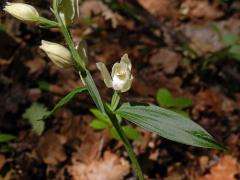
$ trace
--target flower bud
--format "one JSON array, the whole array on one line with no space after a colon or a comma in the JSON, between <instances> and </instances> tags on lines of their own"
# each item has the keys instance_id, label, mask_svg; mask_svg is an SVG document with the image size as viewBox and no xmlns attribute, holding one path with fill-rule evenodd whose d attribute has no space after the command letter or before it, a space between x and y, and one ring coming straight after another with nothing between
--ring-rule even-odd
<instances>
[{"instance_id":1,"label":"flower bud","mask_svg":"<svg viewBox=\"0 0 240 180\"><path fill-rule=\"evenodd\" d=\"M9 1L3 10L7 12L18 19L23 21L27 23L31 23L38 22L40 16L39 15L37 11L34 7L24 3L9 3Z\"/></svg>"},{"instance_id":2,"label":"flower bud","mask_svg":"<svg viewBox=\"0 0 240 180\"><path fill-rule=\"evenodd\" d=\"M115 63L112 68L112 71L111 76L104 63L97 63L97 67L101 72L105 82L106 86L110 88L111 87L115 90L117 91L124 92L128 91L131 87L133 79L133 77L131 73L131 70L132 66L127 54L123 55L125 56L122 56L120 63Z\"/></svg>"},{"instance_id":3,"label":"flower bud","mask_svg":"<svg viewBox=\"0 0 240 180\"><path fill-rule=\"evenodd\" d=\"M73 66L73 63L72 56L69 50L63 46L59 44L46 41L42 40L42 45L39 47L44 51L45 51L48 56L52 61L54 64L61 68L69 68Z\"/></svg>"}]
</instances>

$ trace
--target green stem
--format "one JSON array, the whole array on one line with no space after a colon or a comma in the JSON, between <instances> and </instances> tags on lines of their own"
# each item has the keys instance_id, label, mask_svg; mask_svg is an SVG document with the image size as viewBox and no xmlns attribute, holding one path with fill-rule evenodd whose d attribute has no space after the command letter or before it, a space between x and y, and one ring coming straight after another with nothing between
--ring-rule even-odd
<instances>
[{"instance_id":1,"label":"green stem","mask_svg":"<svg viewBox=\"0 0 240 180\"><path fill-rule=\"evenodd\" d=\"M112 97L111 106L112 110L115 111L119 103L120 99L120 92L116 91L114 91L114 93Z\"/></svg>"},{"instance_id":2,"label":"green stem","mask_svg":"<svg viewBox=\"0 0 240 180\"><path fill-rule=\"evenodd\" d=\"M58 27L58 23L54 21L49 20L43 17L39 17L38 21L40 25L40 26L47 27L51 28Z\"/></svg>"},{"instance_id":3,"label":"green stem","mask_svg":"<svg viewBox=\"0 0 240 180\"><path fill-rule=\"evenodd\" d=\"M58 5L58 0L54 0L53 3L53 12L56 17L60 29L71 52L77 66L76 68L79 70L82 77L87 86L89 93L94 101L97 107L105 114L105 110L108 111L107 114L110 118L112 122L113 125L118 133L118 134L121 139L130 158L137 175L140 180L144 180L144 177L140 166L131 146L131 145L128 140L121 128L115 115L113 112L106 107L104 107L104 104L97 89L92 77L88 70L86 69L84 61L82 60L75 47L70 34L68 30L58 13L57 7ZM113 106L117 106L120 99L120 96L116 94L116 99Z\"/></svg>"},{"instance_id":4,"label":"green stem","mask_svg":"<svg viewBox=\"0 0 240 180\"><path fill-rule=\"evenodd\" d=\"M68 30L68 29L60 16L58 12L57 5L58 7L58 2L59 1L55 0L53 2L53 12L58 22L59 26L60 29L70 50L75 61L77 68L78 69L79 69L81 73L84 73L85 71L86 70L84 61L81 58L72 40L72 38Z\"/></svg>"},{"instance_id":5,"label":"green stem","mask_svg":"<svg viewBox=\"0 0 240 180\"><path fill-rule=\"evenodd\" d=\"M106 107L107 113L111 120L113 125L122 141L127 152L129 156L132 163L132 164L137 176L138 176L139 180L144 180L144 178L141 167L140 166L136 156L133 150L129 141L123 131L121 126L118 122L118 119L117 119L115 114Z\"/></svg>"}]
</instances>

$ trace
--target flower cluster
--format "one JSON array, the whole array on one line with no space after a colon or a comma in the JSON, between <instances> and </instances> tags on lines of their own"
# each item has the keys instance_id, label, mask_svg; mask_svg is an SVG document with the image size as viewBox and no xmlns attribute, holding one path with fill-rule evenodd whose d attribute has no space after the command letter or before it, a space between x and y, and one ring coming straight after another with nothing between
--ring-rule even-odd
<instances>
[{"instance_id":1,"label":"flower cluster","mask_svg":"<svg viewBox=\"0 0 240 180\"><path fill-rule=\"evenodd\" d=\"M133 78L131 71L132 66L127 54L122 56L120 63L116 63L113 65L111 75L110 74L106 67L104 63L97 63L97 67L101 72L105 83L108 88L112 88L116 91L120 92L124 92L128 91L131 87L132 82ZM40 47L48 56L52 62L56 65L61 68L69 68L74 66L73 59L71 53L68 49L63 46L59 44L43 40ZM13 16L22 21L28 23L40 23L44 18L40 17L37 11L34 7L27 4L21 3L7 3L4 10Z\"/></svg>"}]
</instances>

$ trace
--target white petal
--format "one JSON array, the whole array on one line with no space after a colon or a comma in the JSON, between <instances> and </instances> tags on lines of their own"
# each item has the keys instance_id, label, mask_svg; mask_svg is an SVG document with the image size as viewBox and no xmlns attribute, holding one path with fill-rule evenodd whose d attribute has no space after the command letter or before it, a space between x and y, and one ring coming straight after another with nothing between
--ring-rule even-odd
<instances>
[{"instance_id":1,"label":"white petal","mask_svg":"<svg viewBox=\"0 0 240 180\"><path fill-rule=\"evenodd\" d=\"M130 70L132 69L132 65L130 60L129 59L128 54L124 54L121 58L120 64L121 63L122 65L122 63L126 64L129 70Z\"/></svg>"},{"instance_id":2,"label":"white petal","mask_svg":"<svg viewBox=\"0 0 240 180\"><path fill-rule=\"evenodd\" d=\"M103 77L105 83L108 88L111 88L112 86L112 81L109 71L107 69L105 64L100 62L98 63L96 63L97 68L99 69Z\"/></svg>"},{"instance_id":3,"label":"white petal","mask_svg":"<svg viewBox=\"0 0 240 180\"><path fill-rule=\"evenodd\" d=\"M7 3L7 4L3 10L9 13L13 16L23 21L31 23L32 22L37 22L39 17L39 15L37 11L34 7L24 3Z\"/></svg>"},{"instance_id":4,"label":"white petal","mask_svg":"<svg viewBox=\"0 0 240 180\"><path fill-rule=\"evenodd\" d=\"M132 77L128 80L126 82L121 90L122 93L128 91L131 87L133 79L133 76L130 76Z\"/></svg>"},{"instance_id":5,"label":"white petal","mask_svg":"<svg viewBox=\"0 0 240 180\"><path fill-rule=\"evenodd\" d=\"M58 67L63 68L69 68L73 66L73 63L71 54L69 50L63 46L59 44L42 40L42 45L39 47L44 51L45 51L48 56L52 62L56 64Z\"/></svg>"},{"instance_id":6,"label":"white petal","mask_svg":"<svg viewBox=\"0 0 240 180\"><path fill-rule=\"evenodd\" d=\"M120 67L120 63L115 63L112 68L111 74L112 78L113 78L116 72Z\"/></svg>"}]
</instances>

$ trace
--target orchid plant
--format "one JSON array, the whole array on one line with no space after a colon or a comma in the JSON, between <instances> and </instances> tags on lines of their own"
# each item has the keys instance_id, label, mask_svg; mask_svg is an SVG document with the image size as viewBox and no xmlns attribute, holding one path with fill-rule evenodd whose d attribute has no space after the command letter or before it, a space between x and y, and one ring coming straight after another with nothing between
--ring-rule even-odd
<instances>
[{"instance_id":1,"label":"orchid plant","mask_svg":"<svg viewBox=\"0 0 240 180\"><path fill-rule=\"evenodd\" d=\"M86 52L83 46L80 45L76 47L69 30L70 24L74 19L78 10L78 0L53 0L51 10L56 20L50 20L40 16L36 9L32 6L22 3L7 3L4 10L21 21L38 25L44 28L59 28L63 35L68 47L65 47L59 44L43 40L40 47L48 56L50 60L60 68L72 68L79 73L81 82L82 81L85 86L75 89L58 102L46 118L53 114L58 109L68 102L77 95L88 92L99 111L111 120L111 122L124 146L129 156L137 176L140 180L144 180L144 176L135 154L127 137L118 121L118 116L135 124L149 131L154 132L167 139L181 143L193 146L205 148L212 148L225 151L227 150L225 147L217 143L213 137L205 130L197 124L185 117L175 112L153 105L136 104L127 102L125 103L120 102L121 94L129 90L133 80L133 76L131 73L132 65L127 54L123 55L120 62L113 65L111 75L104 64L100 62L96 64L97 68L101 71L106 86L113 89L113 95L111 103L103 101L92 77L91 74L86 67Z\"/></svg>"}]
</instances>

